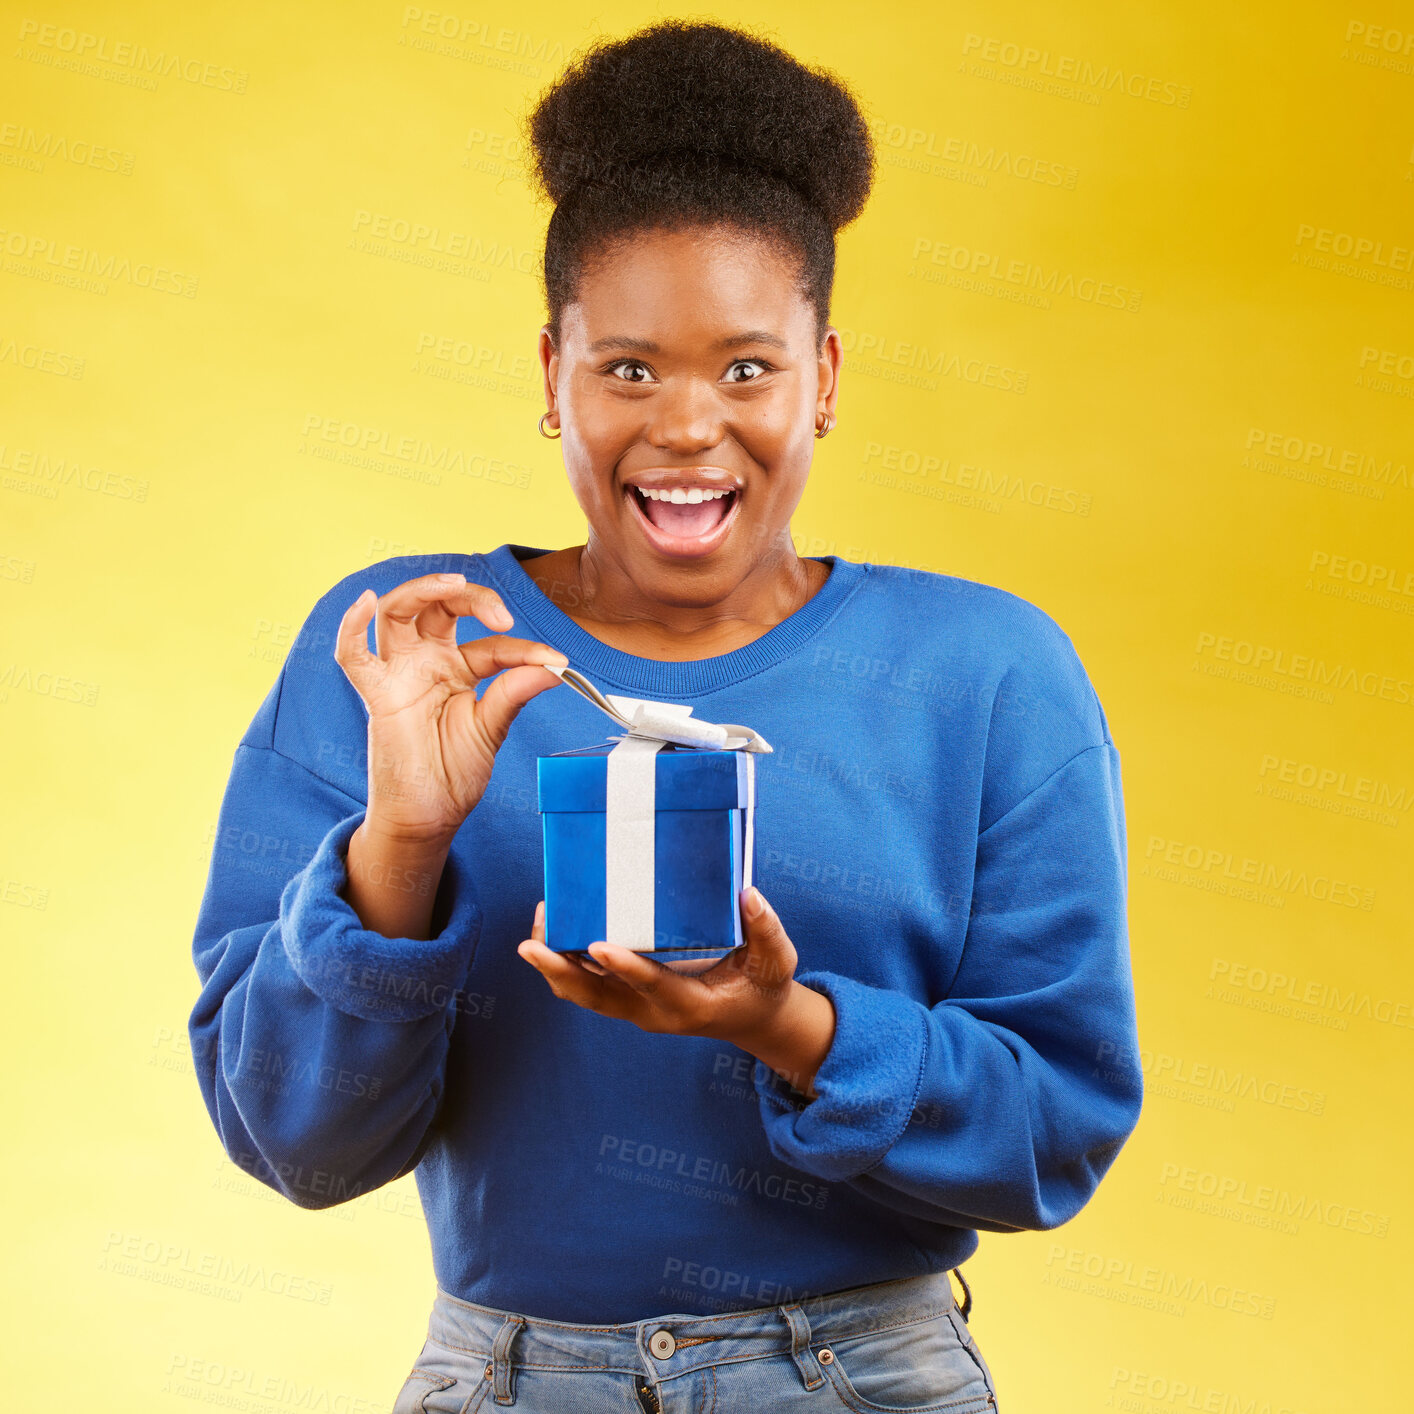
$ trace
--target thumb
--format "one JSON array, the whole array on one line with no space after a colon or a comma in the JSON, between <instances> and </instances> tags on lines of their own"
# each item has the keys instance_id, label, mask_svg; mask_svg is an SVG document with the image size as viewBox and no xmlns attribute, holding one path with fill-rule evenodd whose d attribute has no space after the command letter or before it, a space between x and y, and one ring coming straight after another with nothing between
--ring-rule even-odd
<instances>
[{"instance_id":1,"label":"thumb","mask_svg":"<svg viewBox=\"0 0 1414 1414\"><path fill-rule=\"evenodd\" d=\"M512 722L520 710L529 700L543 691L560 684L558 677L542 667L526 665L506 669L497 674L486 688L477 705L477 711L481 726L494 751L498 751L504 742Z\"/></svg>"},{"instance_id":2,"label":"thumb","mask_svg":"<svg viewBox=\"0 0 1414 1414\"><path fill-rule=\"evenodd\" d=\"M744 933L749 946L748 965L756 982L763 987L777 987L790 981L794 974L798 955L778 916L759 889L753 885L742 891L740 898Z\"/></svg>"}]
</instances>

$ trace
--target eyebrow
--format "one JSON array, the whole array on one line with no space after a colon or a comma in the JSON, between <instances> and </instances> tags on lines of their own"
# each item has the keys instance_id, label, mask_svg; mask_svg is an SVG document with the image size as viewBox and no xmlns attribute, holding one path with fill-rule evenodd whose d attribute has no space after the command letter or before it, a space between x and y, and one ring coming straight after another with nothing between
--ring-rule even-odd
<instances>
[{"instance_id":1,"label":"eyebrow","mask_svg":"<svg viewBox=\"0 0 1414 1414\"><path fill-rule=\"evenodd\" d=\"M594 353L613 350L636 353L653 354L660 352L660 346L650 340L626 335L612 335L595 341L589 345L589 352ZM787 351L789 346L784 339L767 331L753 330L729 336L718 341L712 347L717 350L727 350L753 344L763 344Z\"/></svg>"},{"instance_id":2,"label":"eyebrow","mask_svg":"<svg viewBox=\"0 0 1414 1414\"><path fill-rule=\"evenodd\" d=\"M606 336L589 344L589 353L612 350L643 353L656 353L660 351L659 346L650 340L624 335Z\"/></svg>"},{"instance_id":3,"label":"eyebrow","mask_svg":"<svg viewBox=\"0 0 1414 1414\"><path fill-rule=\"evenodd\" d=\"M789 346L786 340L767 331L752 330L720 340L714 347L723 350L754 344L765 344L786 351Z\"/></svg>"}]
</instances>

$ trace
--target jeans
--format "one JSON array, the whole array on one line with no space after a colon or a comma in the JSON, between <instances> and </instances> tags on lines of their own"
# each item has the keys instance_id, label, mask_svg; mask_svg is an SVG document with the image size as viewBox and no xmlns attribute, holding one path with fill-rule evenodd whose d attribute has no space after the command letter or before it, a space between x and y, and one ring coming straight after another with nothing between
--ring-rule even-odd
<instances>
[{"instance_id":1,"label":"jeans","mask_svg":"<svg viewBox=\"0 0 1414 1414\"><path fill-rule=\"evenodd\" d=\"M512 1405L521 1414L786 1414L809 1410L817 1414L930 1411L952 1414L997 1414L993 1378L954 1299L947 1272L838 1290L783 1305L705 1316L670 1313L625 1324L599 1326L543 1320L459 1300L437 1288L425 1344L393 1407L393 1414L470 1414Z\"/></svg>"}]
</instances>

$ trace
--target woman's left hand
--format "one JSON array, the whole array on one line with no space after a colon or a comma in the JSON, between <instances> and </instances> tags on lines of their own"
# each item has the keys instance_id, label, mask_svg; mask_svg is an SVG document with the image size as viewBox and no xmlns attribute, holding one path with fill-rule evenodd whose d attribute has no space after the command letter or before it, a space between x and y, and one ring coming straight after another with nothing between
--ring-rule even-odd
<instances>
[{"instance_id":1,"label":"woman's left hand","mask_svg":"<svg viewBox=\"0 0 1414 1414\"><path fill-rule=\"evenodd\" d=\"M601 973L572 955L554 952L545 945L544 902L538 904L530 938L518 945L518 952L545 977L555 995L601 1015L628 1021L648 1032L710 1037L735 1044L772 1067L798 1090L813 1098L812 1081L833 1041L834 1007L826 996L793 980L799 956L775 912L754 885L740 895L744 943L708 970L694 975L679 974L645 954L608 942L592 942L588 951Z\"/></svg>"}]
</instances>

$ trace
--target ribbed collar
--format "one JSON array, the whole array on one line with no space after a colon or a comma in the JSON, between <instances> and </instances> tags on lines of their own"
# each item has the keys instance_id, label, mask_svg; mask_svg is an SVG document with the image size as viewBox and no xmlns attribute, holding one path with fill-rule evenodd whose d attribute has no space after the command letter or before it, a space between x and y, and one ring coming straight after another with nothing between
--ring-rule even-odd
<instances>
[{"instance_id":1,"label":"ribbed collar","mask_svg":"<svg viewBox=\"0 0 1414 1414\"><path fill-rule=\"evenodd\" d=\"M649 659L621 651L592 636L551 601L519 563L550 551L507 543L484 556L492 570L497 588L514 614L532 630L531 635L565 652L571 663L597 683L608 682L634 692L677 700L718 690L768 668L792 655L826 624L863 581L869 566L832 555L814 557L831 568L826 582L804 605L751 643L716 657L677 662Z\"/></svg>"}]
</instances>

